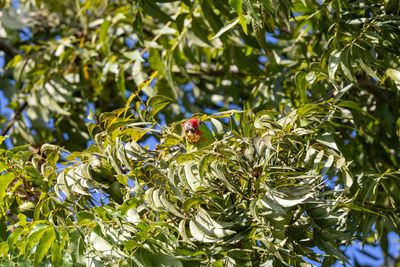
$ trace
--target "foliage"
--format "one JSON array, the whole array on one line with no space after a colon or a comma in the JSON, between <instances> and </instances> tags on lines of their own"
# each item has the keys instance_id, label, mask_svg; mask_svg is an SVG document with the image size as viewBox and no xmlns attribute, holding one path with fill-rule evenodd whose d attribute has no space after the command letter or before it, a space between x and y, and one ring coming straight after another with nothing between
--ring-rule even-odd
<instances>
[{"instance_id":1,"label":"foliage","mask_svg":"<svg viewBox=\"0 0 400 267\"><path fill-rule=\"evenodd\" d=\"M7 0L1 2L0 48L4 53L5 67L1 73L0 84L14 114L12 119L0 114L3 131L0 154L0 181L1 219L0 252L4 264L84 265L181 266L211 265L216 266L298 266L310 260L326 265L349 260L342 250L356 241L381 246L387 264L398 260L389 255L387 234L392 231L400 234L399 159L399 149L400 31L399 0L378 1L248 0L213 1L111 1L97 0L75 1L22 1L12 4ZM181 126L186 116L193 114L209 123L217 139L216 143L198 151L186 153ZM159 145L152 151L142 143L150 138L157 138ZM8 130L13 148L5 149L4 140Z\"/></svg>"}]
</instances>

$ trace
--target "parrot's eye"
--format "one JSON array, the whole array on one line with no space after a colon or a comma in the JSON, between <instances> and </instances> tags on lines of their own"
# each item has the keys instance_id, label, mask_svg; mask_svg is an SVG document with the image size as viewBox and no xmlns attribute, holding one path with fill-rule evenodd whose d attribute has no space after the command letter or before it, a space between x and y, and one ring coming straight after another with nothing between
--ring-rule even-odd
<instances>
[{"instance_id":1,"label":"parrot's eye","mask_svg":"<svg viewBox=\"0 0 400 267\"><path fill-rule=\"evenodd\" d=\"M201 121L199 121L198 124L200 126L204 123Z\"/></svg>"}]
</instances>

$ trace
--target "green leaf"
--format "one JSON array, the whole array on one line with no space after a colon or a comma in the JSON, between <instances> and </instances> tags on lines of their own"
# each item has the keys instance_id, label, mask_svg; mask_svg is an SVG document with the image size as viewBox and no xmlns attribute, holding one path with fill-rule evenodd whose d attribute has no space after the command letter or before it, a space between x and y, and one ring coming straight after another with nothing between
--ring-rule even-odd
<instances>
[{"instance_id":1,"label":"green leaf","mask_svg":"<svg viewBox=\"0 0 400 267\"><path fill-rule=\"evenodd\" d=\"M217 241L218 239L215 238L206 234L201 227L195 221L191 220L189 222L189 226L190 232L195 240L205 243L213 243Z\"/></svg>"},{"instance_id":2,"label":"green leaf","mask_svg":"<svg viewBox=\"0 0 400 267\"><path fill-rule=\"evenodd\" d=\"M165 74L161 58L157 49L150 49L149 58L148 60L153 69L157 70L160 75L161 76L165 76Z\"/></svg>"},{"instance_id":3,"label":"green leaf","mask_svg":"<svg viewBox=\"0 0 400 267\"><path fill-rule=\"evenodd\" d=\"M204 198L200 197L189 197L183 202L182 207L185 212L188 212L191 207L196 207L202 204L205 204L206 202Z\"/></svg>"},{"instance_id":4,"label":"green leaf","mask_svg":"<svg viewBox=\"0 0 400 267\"><path fill-rule=\"evenodd\" d=\"M3 9L5 10L2 13L1 20L3 27L8 29L11 30L18 30L22 28L28 27L22 16L22 14L17 14L15 10L13 9L11 9L7 11L7 9Z\"/></svg>"},{"instance_id":5,"label":"green leaf","mask_svg":"<svg viewBox=\"0 0 400 267\"><path fill-rule=\"evenodd\" d=\"M310 85L313 84L317 77L316 76L316 72L314 71L312 71L308 73L305 78L306 80Z\"/></svg>"},{"instance_id":6,"label":"green leaf","mask_svg":"<svg viewBox=\"0 0 400 267\"><path fill-rule=\"evenodd\" d=\"M165 209L165 208L162 202L161 201L160 197L161 193L160 192L161 190L157 188L157 189L154 190L152 194L152 199L156 208L156 210L160 211L164 211Z\"/></svg>"},{"instance_id":7,"label":"green leaf","mask_svg":"<svg viewBox=\"0 0 400 267\"><path fill-rule=\"evenodd\" d=\"M211 47L212 45L208 38L208 31L205 29L209 28L205 25L203 20L199 18L193 16L193 20L191 24L191 31L189 31L187 35L192 42L197 46L207 48L207 47Z\"/></svg>"},{"instance_id":8,"label":"green leaf","mask_svg":"<svg viewBox=\"0 0 400 267\"><path fill-rule=\"evenodd\" d=\"M152 17L155 18L156 18L165 24L166 23L169 21L173 21L173 19L161 9L157 2L150 0L146 0L142 2L143 6L143 10Z\"/></svg>"},{"instance_id":9,"label":"green leaf","mask_svg":"<svg viewBox=\"0 0 400 267\"><path fill-rule=\"evenodd\" d=\"M210 41L215 40L213 39L219 38L222 34L231 29L237 24L239 23L239 18L237 18L231 21L219 30L215 35L210 38Z\"/></svg>"},{"instance_id":10,"label":"green leaf","mask_svg":"<svg viewBox=\"0 0 400 267\"><path fill-rule=\"evenodd\" d=\"M183 170L184 176L180 178L185 180L190 188L187 188L193 190L191 191L196 191L196 189L202 185L202 181L200 175L199 176L197 165L192 162L187 162L183 164Z\"/></svg>"},{"instance_id":11,"label":"green leaf","mask_svg":"<svg viewBox=\"0 0 400 267\"><path fill-rule=\"evenodd\" d=\"M335 80L335 74L339 65L340 60L341 56L341 51L337 50L333 50L335 51L332 51L328 61L328 70L329 76L331 80Z\"/></svg>"},{"instance_id":12,"label":"green leaf","mask_svg":"<svg viewBox=\"0 0 400 267\"><path fill-rule=\"evenodd\" d=\"M230 228L235 224L232 222L228 222L220 221L215 219L204 209L200 207L196 218L197 218L199 223L203 224L205 223L209 225L209 227L214 228Z\"/></svg>"},{"instance_id":13,"label":"green leaf","mask_svg":"<svg viewBox=\"0 0 400 267\"><path fill-rule=\"evenodd\" d=\"M8 166L5 162L0 161L0 173L2 173Z\"/></svg>"},{"instance_id":14,"label":"green leaf","mask_svg":"<svg viewBox=\"0 0 400 267\"><path fill-rule=\"evenodd\" d=\"M0 176L0 202L1 204L6 194L6 191L9 185L14 179L17 176L12 172L6 172L6 173Z\"/></svg>"},{"instance_id":15,"label":"green leaf","mask_svg":"<svg viewBox=\"0 0 400 267\"><path fill-rule=\"evenodd\" d=\"M310 193L300 198L292 199L284 198L273 195L270 197L274 200L280 205L285 208L290 207L292 207L302 203L309 198L313 198L311 197L315 194L314 193Z\"/></svg>"},{"instance_id":16,"label":"green leaf","mask_svg":"<svg viewBox=\"0 0 400 267\"><path fill-rule=\"evenodd\" d=\"M148 189L147 189L145 193L145 200L147 204L151 209L156 210L157 210L157 206L156 208L153 198L153 191L156 189L153 187Z\"/></svg>"},{"instance_id":17,"label":"green leaf","mask_svg":"<svg viewBox=\"0 0 400 267\"><path fill-rule=\"evenodd\" d=\"M214 227L217 226L212 223L216 221L210 221L210 217L200 216L199 215L195 217L194 221L201 231L205 233L207 236L217 238L223 238L232 235L236 233L237 232L229 229L218 227Z\"/></svg>"},{"instance_id":18,"label":"green leaf","mask_svg":"<svg viewBox=\"0 0 400 267\"><path fill-rule=\"evenodd\" d=\"M340 249L335 246L334 246L329 242L325 241L322 237L315 236L314 239L317 243L319 248L325 251L330 255L331 255L343 262L348 262L347 258L340 250Z\"/></svg>"},{"instance_id":19,"label":"green leaf","mask_svg":"<svg viewBox=\"0 0 400 267\"><path fill-rule=\"evenodd\" d=\"M354 83L356 83L356 79L353 72L353 68L351 64L350 46L341 53L340 58L340 65L342 70L344 74L348 79Z\"/></svg>"},{"instance_id":20,"label":"green leaf","mask_svg":"<svg viewBox=\"0 0 400 267\"><path fill-rule=\"evenodd\" d=\"M163 192L160 196L160 200L163 205L167 211L176 216L181 218L185 218L185 216L173 205L172 205L170 201L166 198L164 193Z\"/></svg>"},{"instance_id":21,"label":"green leaf","mask_svg":"<svg viewBox=\"0 0 400 267\"><path fill-rule=\"evenodd\" d=\"M233 116L230 116L229 121L230 130L236 132L236 133L240 133L240 131Z\"/></svg>"},{"instance_id":22,"label":"green leaf","mask_svg":"<svg viewBox=\"0 0 400 267\"><path fill-rule=\"evenodd\" d=\"M324 155L324 150L320 150L322 151L319 151L314 160L314 162L313 169L315 170L320 166L322 159Z\"/></svg>"},{"instance_id":23,"label":"green leaf","mask_svg":"<svg viewBox=\"0 0 400 267\"><path fill-rule=\"evenodd\" d=\"M227 177L224 172L222 166L216 162L212 162L212 163L210 166L211 174L216 178L220 180L221 180L222 183L233 192L237 193L241 194L240 193L236 188L230 181L230 177Z\"/></svg>"},{"instance_id":24,"label":"green leaf","mask_svg":"<svg viewBox=\"0 0 400 267\"><path fill-rule=\"evenodd\" d=\"M268 32L273 33L275 32L274 25L274 18L271 13L270 11L271 7L265 4L262 4L261 7L261 13L262 19L266 28Z\"/></svg>"},{"instance_id":25,"label":"green leaf","mask_svg":"<svg viewBox=\"0 0 400 267\"><path fill-rule=\"evenodd\" d=\"M125 70L122 68L120 68L119 74L116 78L117 82L117 86L121 94L121 96L123 96L125 97L126 88L125 83Z\"/></svg>"},{"instance_id":26,"label":"green leaf","mask_svg":"<svg viewBox=\"0 0 400 267\"><path fill-rule=\"evenodd\" d=\"M257 214L258 214L257 204L259 201L259 199L254 199L250 202L249 211L253 218L260 222L260 219Z\"/></svg>"},{"instance_id":27,"label":"green leaf","mask_svg":"<svg viewBox=\"0 0 400 267\"><path fill-rule=\"evenodd\" d=\"M356 51L355 60L362 70L364 71L370 76L380 81L380 79L375 71L373 70L372 69L369 64L365 63L364 59L365 60L368 60L368 57L366 52L365 51L358 48L358 49L354 50Z\"/></svg>"},{"instance_id":28,"label":"green leaf","mask_svg":"<svg viewBox=\"0 0 400 267\"><path fill-rule=\"evenodd\" d=\"M308 103L307 92L307 84L306 75L308 75L304 72L298 72L295 77L295 82L297 90L298 90L303 103Z\"/></svg>"},{"instance_id":29,"label":"green leaf","mask_svg":"<svg viewBox=\"0 0 400 267\"><path fill-rule=\"evenodd\" d=\"M57 152L72 153L67 150L63 148L56 145L50 144L43 144L40 149L41 152L44 152L48 151L53 152Z\"/></svg>"},{"instance_id":30,"label":"green leaf","mask_svg":"<svg viewBox=\"0 0 400 267\"><path fill-rule=\"evenodd\" d=\"M201 1L200 3L203 15L204 15L204 19L209 23L214 32L217 32L223 25L222 19L220 15L216 13L217 9L215 7L213 2L211 1ZM183 23L184 21L180 22L182 23L180 27L180 32L183 27Z\"/></svg>"},{"instance_id":31,"label":"green leaf","mask_svg":"<svg viewBox=\"0 0 400 267\"><path fill-rule=\"evenodd\" d=\"M205 154L201 159L199 165L199 174L201 179L203 179L204 175L208 169L209 166L212 161L215 160L215 155L213 154Z\"/></svg>"},{"instance_id":32,"label":"green leaf","mask_svg":"<svg viewBox=\"0 0 400 267\"><path fill-rule=\"evenodd\" d=\"M95 219L94 215L91 213L86 211L82 211L76 214L77 221L81 224L91 223L96 220Z\"/></svg>"},{"instance_id":33,"label":"green leaf","mask_svg":"<svg viewBox=\"0 0 400 267\"><path fill-rule=\"evenodd\" d=\"M266 41L266 32L263 24L261 20L258 20L254 18L253 17L251 21L253 30L258 43L263 50L268 51L268 47Z\"/></svg>"},{"instance_id":34,"label":"green leaf","mask_svg":"<svg viewBox=\"0 0 400 267\"><path fill-rule=\"evenodd\" d=\"M399 83L400 83L400 71L390 68L389 67L386 71L386 74L395 81Z\"/></svg>"},{"instance_id":35,"label":"green leaf","mask_svg":"<svg viewBox=\"0 0 400 267\"><path fill-rule=\"evenodd\" d=\"M147 103L146 103L149 108L151 108L151 113L153 117L155 115L160 111L166 106L171 103L172 103L176 102L172 99L168 97L161 95L156 95L148 99Z\"/></svg>"},{"instance_id":36,"label":"green leaf","mask_svg":"<svg viewBox=\"0 0 400 267\"><path fill-rule=\"evenodd\" d=\"M8 253L9 249L7 242L1 242L0 245L0 251L1 255L6 255ZM5 264L9 264L6 266L12 266L13 266L10 262L6 262L8 261L3 259L2 264L4 266L5 266L7 265Z\"/></svg>"},{"instance_id":37,"label":"green leaf","mask_svg":"<svg viewBox=\"0 0 400 267\"><path fill-rule=\"evenodd\" d=\"M211 127L213 131L213 132L217 139L222 139L224 132L223 127L221 122L213 118L211 118Z\"/></svg>"},{"instance_id":38,"label":"green leaf","mask_svg":"<svg viewBox=\"0 0 400 267\"><path fill-rule=\"evenodd\" d=\"M343 167L342 166L341 171L343 178L344 184L344 188L347 189L351 187L353 183L354 178L353 177L352 175L347 168Z\"/></svg>"},{"instance_id":39,"label":"green leaf","mask_svg":"<svg viewBox=\"0 0 400 267\"><path fill-rule=\"evenodd\" d=\"M11 149L10 149L6 151L12 154L17 154L19 152L23 151L27 148L31 146L30 144L24 144L26 145L22 145L14 147Z\"/></svg>"},{"instance_id":40,"label":"green leaf","mask_svg":"<svg viewBox=\"0 0 400 267\"><path fill-rule=\"evenodd\" d=\"M238 15L238 19L240 24L241 25L243 30L246 35L248 34L247 31L247 25L245 17L243 16L242 5L242 0L229 0L229 3L231 7L235 10Z\"/></svg>"},{"instance_id":41,"label":"green leaf","mask_svg":"<svg viewBox=\"0 0 400 267\"><path fill-rule=\"evenodd\" d=\"M56 235L54 229L51 227L49 227L44 233L40 239L38 244L36 248L35 255L35 264L39 264L41 262L48 252L48 251L52 245Z\"/></svg>"},{"instance_id":42,"label":"green leaf","mask_svg":"<svg viewBox=\"0 0 400 267\"><path fill-rule=\"evenodd\" d=\"M70 169L65 175L65 186L69 188L70 190L79 194L86 195L90 195L88 188L91 187L90 180L91 177L85 177L83 173L82 172L82 168L77 168L75 169ZM85 183L88 183L87 186L85 186Z\"/></svg>"},{"instance_id":43,"label":"green leaf","mask_svg":"<svg viewBox=\"0 0 400 267\"><path fill-rule=\"evenodd\" d=\"M137 225L141 220L140 216L136 208L134 207L133 207L129 209L128 210L126 213L126 217L129 222L134 224Z\"/></svg>"},{"instance_id":44,"label":"green leaf","mask_svg":"<svg viewBox=\"0 0 400 267\"><path fill-rule=\"evenodd\" d=\"M89 241L92 245L95 250L102 253L107 256L110 257L121 259L128 256L123 252L118 248L119 247L114 246L104 238L100 236L96 229L90 233L89 236Z\"/></svg>"},{"instance_id":45,"label":"green leaf","mask_svg":"<svg viewBox=\"0 0 400 267\"><path fill-rule=\"evenodd\" d=\"M250 75L257 77L258 76L262 76L266 73L258 67L258 62L253 58L246 55L237 47L235 47L232 52L232 56L235 63L238 66L240 70L245 72L249 74Z\"/></svg>"},{"instance_id":46,"label":"green leaf","mask_svg":"<svg viewBox=\"0 0 400 267\"><path fill-rule=\"evenodd\" d=\"M140 250L139 249L140 257L144 262L144 266L166 266L164 267L170 266L179 267L183 267L183 265L181 261L169 255L168 255L157 253L154 251L151 252L146 249L142 248Z\"/></svg>"},{"instance_id":47,"label":"green leaf","mask_svg":"<svg viewBox=\"0 0 400 267\"><path fill-rule=\"evenodd\" d=\"M99 38L100 43L102 43L102 50L104 54L108 55L110 51L110 43L109 45L110 40L108 32L111 25L111 21L107 19L106 18L100 27Z\"/></svg>"},{"instance_id":48,"label":"green leaf","mask_svg":"<svg viewBox=\"0 0 400 267\"><path fill-rule=\"evenodd\" d=\"M192 242L191 242L186 233L186 223L187 219L184 219L180 221L179 226L178 228L180 233L183 240L184 241L191 245L195 247L195 244Z\"/></svg>"},{"instance_id":49,"label":"green leaf","mask_svg":"<svg viewBox=\"0 0 400 267\"><path fill-rule=\"evenodd\" d=\"M334 161L334 157L333 155L329 155L328 158L321 171L321 175L324 176L328 172Z\"/></svg>"},{"instance_id":50,"label":"green leaf","mask_svg":"<svg viewBox=\"0 0 400 267\"><path fill-rule=\"evenodd\" d=\"M341 101L338 105L339 107L343 107L351 109L367 116L374 120L377 119L374 117L370 114L364 110L356 103L352 101Z\"/></svg>"},{"instance_id":51,"label":"green leaf","mask_svg":"<svg viewBox=\"0 0 400 267\"><path fill-rule=\"evenodd\" d=\"M138 36L138 41L143 47L144 42L143 25L143 14L142 10L138 9L138 11L135 16L134 18L133 25L132 25L136 32Z\"/></svg>"},{"instance_id":52,"label":"green leaf","mask_svg":"<svg viewBox=\"0 0 400 267\"><path fill-rule=\"evenodd\" d=\"M316 138L317 141L325 145L338 151L338 147L337 147L336 143L332 134L327 132L320 135Z\"/></svg>"},{"instance_id":53,"label":"green leaf","mask_svg":"<svg viewBox=\"0 0 400 267\"><path fill-rule=\"evenodd\" d=\"M342 206L344 206L350 209L354 210L361 211L369 213L376 215L380 215L380 214L367 208L365 208L355 204L342 204Z\"/></svg>"},{"instance_id":54,"label":"green leaf","mask_svg":"<svg viewBox=\"0 0 400 267\"><path fill-rule=\"evenodd\" d=\"M60 235L58 235L58 231L56 231L56 236L57 238L51 248L51 261L54 267L55 266L59 266L61 262L62 258L62 255L64 251L64 247L68 237L68 234L66 230L65 229L60 232ZM61 238L61 240L58 239Z\"/></svg>"},{"instance_id":55,"label":"green leaf","mask_svg":"<svg viewBox=\"0 0 400 267\"><path fill-rule=\"evenodd\" d=\"M50 227L46 224L41 223L41 224L36 224L27 238L27 241L24 248L21 252L24 255L29 255L31 252L32 247L39 241L42 236L49 228Z\"/></svg>"},{"instance_id":56,"label":"green leaf","mask_svg":"<svg viewBox=\"0 0 400 267\"><path fill-rule=\"evenodd\" d=\"M19 237L24 233L24 229L22 228L16 228L11 234L8 238L7 240L9 249L13 249L14 245L18 240Z\"/></svg>"}]
</instances>

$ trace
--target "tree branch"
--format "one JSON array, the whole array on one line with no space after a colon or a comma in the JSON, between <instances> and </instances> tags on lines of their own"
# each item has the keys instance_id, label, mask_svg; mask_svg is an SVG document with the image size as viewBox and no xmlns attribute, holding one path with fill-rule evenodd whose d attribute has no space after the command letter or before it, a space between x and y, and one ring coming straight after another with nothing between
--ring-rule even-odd
<instances>
[{"instance_id":1,"label":"tree branch","mask_svg":"<svg viewBox=\"0 0 400 267\"><path fill-rule=\"evenodd\" d=\"M4 51L7 54L11 56L14 56L18 54L19 53L18 49L17 49L2 39L0 39L0 50Z\"/></svg>"},{"instance_id":2,"label":"tree branch","mask_svg":"<svg viewBox=\"0 0 400 267\"><path fill-rule=\"evenodd\" d=\"M375 83L370 79L364 79L358 81L358 86L363 89L364 89L377 98L385 102L391 102L389 96L385 94L383 90Z\"/></svg>"},{"instance_id":3,"label":"tree branch","mask_svg":"<svg viewBox=\"0 0 400 267\"><path fill-rule=\"evenodd\" d=\"M1 136L5 136L13 126L18 118L26 107L27 107L27 101L25 101L18 109L15 113L12 119L7 123L6 127L2 130L1 135ZM8 43L3 39L0 39L0 49L10 56L14 56L18 54L20 54L19 53L18 49L17 49Z\"/></svg>"},{"instance_id":4,"label":"tree branch","mask_svg":"<svg viewBox=\"0 0 400 267\"><path fill-rule=\"evenodd\" d=\"M12 127L25 108L27 107L27 102L25 101L18 109L14 115L14 117L8 123L4 129L2 130L1 135L1 136L5 136Z\"/></svg>"}]
</instances>

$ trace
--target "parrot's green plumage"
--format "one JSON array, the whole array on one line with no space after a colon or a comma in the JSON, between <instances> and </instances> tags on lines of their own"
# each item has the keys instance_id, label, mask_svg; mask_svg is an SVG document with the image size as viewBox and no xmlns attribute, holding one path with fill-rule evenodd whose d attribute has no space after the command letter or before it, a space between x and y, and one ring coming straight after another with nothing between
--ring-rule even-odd
<instances>
[{"instance_id":1,"label":"parrot's green plumage","mask_svg":"<svg viewBox=\"0 0 400 267\"><path fill-rule=\"evenodd\" d=\"M215 137L214 136L208 127L199 119L190 119L183 124L183 128L185 132L187 141L187 152L194 151L195 151L211 144L215 141Z\"/></svg>"}]
</instances>

